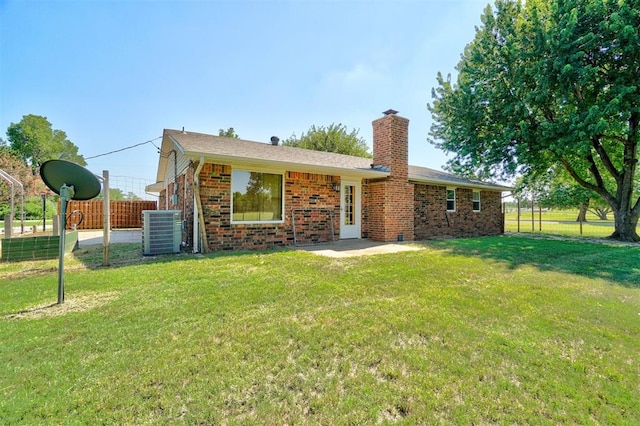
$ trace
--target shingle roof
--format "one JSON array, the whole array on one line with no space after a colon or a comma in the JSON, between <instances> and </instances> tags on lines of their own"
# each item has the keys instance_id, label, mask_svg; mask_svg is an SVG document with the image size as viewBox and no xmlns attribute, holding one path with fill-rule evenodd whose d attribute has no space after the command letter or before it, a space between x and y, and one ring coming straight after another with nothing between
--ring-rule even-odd
<instances>
[{"instance_id":1,"label":"shingle roof","mask_svg":"<svg viewBox=\"0 0 640 426\"><path fill-rule=\"evenodd\" d=\"M165 129L165 133L181 148L185 156L196 158L203 156L207 158L226 159L247 162L253 160L263 163L268 162L278 165L287 166L295 165L303 169L312 168L344 170L359 174L364 174L383 178L389 174L371 168L372 159L333 153L317 151L259 142L209 135L205 134Z\"/></svg>"},{"instance_id":2,"label":"shingle roof","mask_svg":"<svg viewBox=\"0 0 640 426\"><path fill-rule=\"evenodd\" d=\"M293 171L319 171L358 175L371 178L389 176L389 171L372 168L373 159L284 146L245 140L177 130L164 129L164 137L172 140L187 158L197 159L204 156L206 160L214 160L237 164L247 164L251 163L268 164L286 168ZM510 187L472 180L462 178L452 174L424 167L409 166L409 180L414 182L508 191Z\"/></svg>"},{"instance_id":3,"label":"shingle roof","mask_svg":"<svg viewBox=\"0 0 640 426\"><path fill-rule=\"evenodd\" d=\"M462 187L488 189L509 191L514 189L510 187L476 180L466 179L453 174L424 167L414 166L409 166L409 180L414 182L429 183Z\"/></svg>"}]
</instances>

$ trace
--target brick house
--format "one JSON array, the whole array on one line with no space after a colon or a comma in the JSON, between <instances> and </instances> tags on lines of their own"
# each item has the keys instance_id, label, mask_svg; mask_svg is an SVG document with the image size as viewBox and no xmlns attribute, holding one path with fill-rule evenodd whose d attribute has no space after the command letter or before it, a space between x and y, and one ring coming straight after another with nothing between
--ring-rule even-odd
<instances>
[{"instance_id":1,"label":"brick house","mask_svg":"<svg viewBox=\"0 0 640 426\"><path fill-rule=\"evenodd\" d=\"M411 241L443 236L463 237L501 234L503 230L502 193L513 188L458 177L445 172L408 165L408 120L391 109L373 122L373 159L281 146L275 137L270 144L176 130L164 130L156 183L147 187L147 191L160 193L159 208L183 211L183 242L195 252L226 250L257 249L298 244L308 244L351 238L366 238L377 241Z\"/></svg>"}]
</instances>

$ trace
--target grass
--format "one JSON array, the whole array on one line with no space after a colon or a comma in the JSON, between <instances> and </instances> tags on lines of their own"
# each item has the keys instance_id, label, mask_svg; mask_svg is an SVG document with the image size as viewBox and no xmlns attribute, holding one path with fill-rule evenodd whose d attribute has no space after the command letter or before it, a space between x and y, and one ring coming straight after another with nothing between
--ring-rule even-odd
<instances>
[{"instance_id":1,"label":"grass","mask_svg":"<svg viewBox=\"0 0 640 426\"><path fill-rule=\"evenodd\" d=\"M587 237L602 238L610 236L614 231L613 213L609 213L609 220L601 220L596 215L591 212L587 213L587 222L583 222L582 229L576 219L578 215L578 210L548 210L541 213L537 210L534 213L532 224L531 210L523 210L520 217L520 226L518 229L518 222L517 211L509 209L505 216L505 230L508 232L539 233L572 237Z\"/></svg>"},{"instance_id":2,"label":"grass","mask_svg":"<svg viewBox=\"0 0 640 426\"><path fill-rule=\"evenodd\" d=\"M552 221L543 221L541 226L537 220L532 231L531 222L525 222L521 221L519 231L518 230L517 221L506 221L505 228L505 232L537 233L570 237L605 238L611 235L614 231L614 226L612 222L598 223L583 223L581 230L579 223L558 222Z\"/></svg>"},{"instance_id":3,"label":"grass","mask_svg":"<svg viewBox=\"0 0 640 426\"><path fill-rule=\"evenodd\" d=\"M564 221L575 222L578 216L579 210L575 209L557 210L559 209L545 209L541 212L543 220L554 221ZM531 210L522 208L521 211L521 221L531 221ZM586 218L588 222L602 222L602 220L596 215L590 211L587 211ZM509 208L506 215L507 220L517 220L517 209ZM538 207L534 211L535 219L537 223L540 213ZM608 216L612 223L613 213L610 212Z\"/></svg>"},{"instance_id":4,"label":"grass","mask_svg":"<svg viewBox=\"0 0 640 426\"><path fill-rule=\"evenodd\" d=\"M141 257L139 245L113 245L110 268L101 268L101 247L78 250L66 259L66 303L55 307L57 278L55 261L0 264L0 419L6 424L75 423L333 424L418 423L437 424L507 423L640 424L640 267L640 247L505 236L424 243L421 251L334 260L299 251Z\"/></svg>"},{"instance_id":5,"label":"grass","mask_svg":"<svg viewBox=\"0 0 640 426\"><path fill-rule=\"evenodd\" d=\"M24 223L26 227L27 226L38 226L40 229L42 226L42 219L25 219ZM16 218L14 219L13 220L13 225L14 227L18 227L22 224L20 218ZM47 219L46 221L46 225L47 227L51 227L53 223L53 219ZM4 228L4 219L0 219L0 228Z\"/></svg>"}]
</instances>

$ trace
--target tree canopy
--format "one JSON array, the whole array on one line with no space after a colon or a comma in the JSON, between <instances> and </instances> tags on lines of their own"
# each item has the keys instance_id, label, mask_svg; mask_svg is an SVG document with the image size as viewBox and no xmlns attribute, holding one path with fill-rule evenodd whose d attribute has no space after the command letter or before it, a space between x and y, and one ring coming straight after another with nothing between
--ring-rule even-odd
<instances>
[{"instance_id":1,"label":"tree canopy","mask_svg":"<svg viewBox=\"0 0 640 426\"><path fill-rule=\"evenodd\" d=\"M477 177L545 174L550 169L560 166L581 186L596 193L610 205L615 219L614 238L639 241L636 227L640 213L640 201L635 190L639 183L637 165L640 134L640 91L638 83L640 72L640 0L527 0L525 5L515 0L497 0L494 8L487 6L474 39L466 47L456 68L458 74L455 82L438 74L438 85L433 91L433 101L428 107L434 120L429 136L430 143L455 155L449 165L453 169L474 173Z\"/></svg>"},{"instance_id":2,"label":"tree canopy","mask_svg":"<svg viewBox=\"0 0 640 426\"><path fill-rule=\"evenodd\" d=\"M239 136L235 131L233 127L230 127L225 130L223 129L219 129L219 131L218 136L232 138L239 138Z\"/></svg>"},{"instance_id":3,"label":"tree canopy","mask_svg":"<svg viewBox=\"0 0 640 426\"><path fill-rule=\"evenodd\" d=\"M358 136L359 131L354 129L350 133L345 125L332 123L329 127L312 125L309 130L298 138L295 134L283 141L282 146L288 146L297 147L319 151L331 152L348 155L370 158L371 154L365 140Z\"/></svg>"},{"instance_id":4,"label":"tree canopy","mask_svg":"<svg viewBox=\"0 0 640 426\"><path fill-rule=\"evenodd\" d=\"M127 192L126 194L119 188L109 188L109 197L110 201L119 201L124 200L135 201L139 201L143 199L131 191ZM103 199L104 195L102 191L98 196L94 197L97 199Z\"/></svg>"},{"instance_id":5,"label":"tree canopy","mask_svg":"<svg viewBox=\"0 0 640 426\"><path fill-rule=\"evenodd\" d=\"M19 123L11 123L6 132L9 145L12 150L28 165L35 171L44 161L55 159L61 159L71 161L80 165L87 166L83 156L78 153L78 147L71 142L64 131L51 128L52 124L48 121L46 117L35 115L25 115Z\"/></svg>"}]
</instances>

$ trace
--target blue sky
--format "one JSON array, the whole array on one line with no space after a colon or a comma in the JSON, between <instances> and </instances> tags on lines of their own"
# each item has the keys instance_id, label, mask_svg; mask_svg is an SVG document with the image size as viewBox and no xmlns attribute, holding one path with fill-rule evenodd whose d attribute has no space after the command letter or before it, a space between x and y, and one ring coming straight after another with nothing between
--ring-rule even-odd
<instances>
[{"instance_id":1,"label":"blue sky","mask_svg":"<svg viewBox=\"0 0 640 426\"><path fill-rule=\"evenodd\" d=\"M472 40L487 0L288 1L12 1L0 0L0 133L4 140L7 127L28 114L45 115L56 129L63 130L86 158L160 137L164 128L216 134L220 128L233 127L243 139L268 142L273 134L283 139L305 131L312 125L342 124L358 130L371 146L371 122L391 107L410 120L409 139L410 163L439 169L446 163L445 155L425 141L432 121L427 108L438 71L452 74L465 45ZM155 180L158 158L156 147L148 143L133 149L87 161L89 169L98 175L108 169L111 175Z\"/></svg>"}]
</instances>

